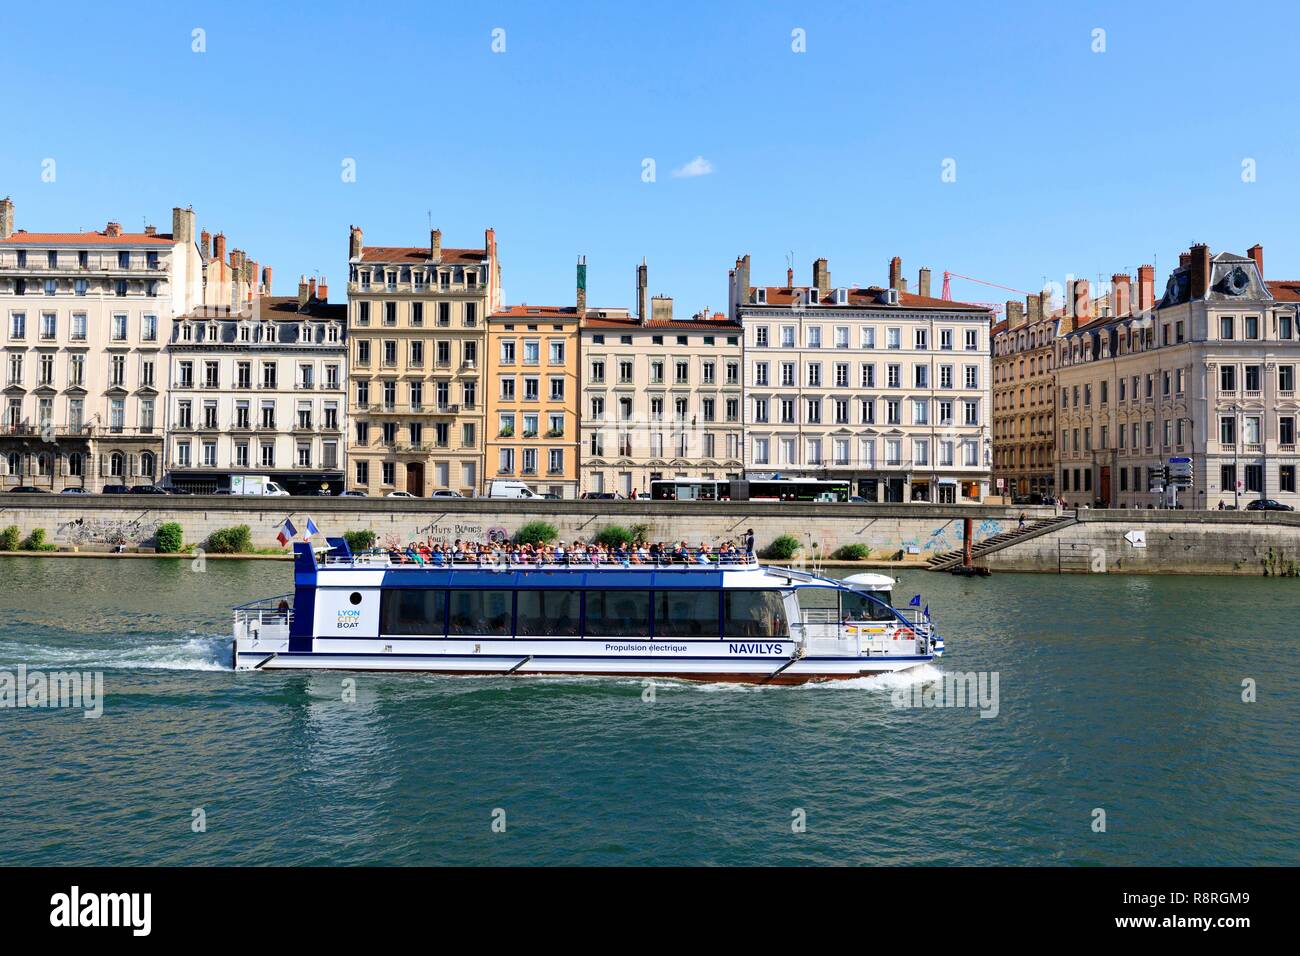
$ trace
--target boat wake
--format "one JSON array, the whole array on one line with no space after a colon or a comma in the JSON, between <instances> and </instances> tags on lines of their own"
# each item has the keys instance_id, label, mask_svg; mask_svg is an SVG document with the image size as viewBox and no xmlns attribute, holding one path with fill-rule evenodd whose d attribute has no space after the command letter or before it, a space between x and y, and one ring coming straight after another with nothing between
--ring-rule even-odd
<instances>
[{"instance_id":1,"label":"boat wake","mask_svg":"<svg viewBox=\"0 0 1300 956\"><path fill-rule=\"evenodd\" d=\"M64 645L55 646L13 641L0 641L0 661L5 666L24 664L29 668L67 668L112 670L129 669L192 671L219 671L232 669L230 637L215 637L191 632L174 640L155 640L148 643L132 643L126 640L111 646Z\"/></svg>"}]
</instances>

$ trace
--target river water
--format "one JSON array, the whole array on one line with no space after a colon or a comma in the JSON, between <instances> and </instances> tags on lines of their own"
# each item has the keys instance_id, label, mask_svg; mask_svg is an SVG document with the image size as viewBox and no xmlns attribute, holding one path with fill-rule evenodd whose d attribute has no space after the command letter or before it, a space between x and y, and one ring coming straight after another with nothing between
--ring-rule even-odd
<instances>
[{"instance_id":1,"label":"river water","mask_svg":"<svg viewBox=\"0 0 1300 956\"><path fill-rule=\"evenodd\" d=\"M1300 864L1296 793L1300 780L1300 669L1295 658L1300 582L1264 578L1002 575L973 580L915 571L902 572L898 595L922 593L948 643L941 664L918 675L789 688L659 682L650 702L641 681L230 672L229 606L291 589L291 567L281 562L209 560L201 573L189 561L0 557L0 669L103 670L104 716L88 720L75 710L0 709L0 864ZM998 676L997 716L969 707L925 707L912 685L968 671ZM343 701L342 681L356 678L356 702ZM1243 702L1243 682L1254 682L1256 701Z\"/></svg>"}]
</instances>

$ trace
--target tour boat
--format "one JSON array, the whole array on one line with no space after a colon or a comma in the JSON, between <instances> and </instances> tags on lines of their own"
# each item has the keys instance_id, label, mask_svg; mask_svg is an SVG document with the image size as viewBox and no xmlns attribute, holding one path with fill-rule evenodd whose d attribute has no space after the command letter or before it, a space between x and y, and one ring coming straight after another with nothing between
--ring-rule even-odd
<instances>
[{"instance_id":1,"label":"tour boat","mask_svg":"<svg viewBox=\"0 0 1300 956\"><path fill-rule=\"evenodd\" d=\"M855 678L923 666L942 654L943 641L934 631L927 608L892 606L893 579L880 574L856 574L839 581L804 569L764 566L746 553L712 553L688 563L605 563L522 564L503 559L492 563L420 563L384 553L353 553L343 539L330 538L319 554L307 543L294 543L295 592L234 609L234 665L237 670L308 669L411 671L466 675L589 675L784 684Z\"/></svg>"}]
</instances>

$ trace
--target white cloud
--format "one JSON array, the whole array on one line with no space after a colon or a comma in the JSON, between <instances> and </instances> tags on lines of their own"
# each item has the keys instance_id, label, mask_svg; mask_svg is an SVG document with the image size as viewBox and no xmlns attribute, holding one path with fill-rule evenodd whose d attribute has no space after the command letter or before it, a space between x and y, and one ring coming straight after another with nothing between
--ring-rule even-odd
<instances>
[{"instance_id":1,"label":"white cloud","mask_svg":"<svg viewBox=\"0 0 1300 956\"><path fill-rule=\"evenodd\" d=\"M713 173L713 166L711 162L702 156L698 156L684 165L672 171L672 176L678 178L687 178L707 175Z\"/></svg>"}]
</instances>

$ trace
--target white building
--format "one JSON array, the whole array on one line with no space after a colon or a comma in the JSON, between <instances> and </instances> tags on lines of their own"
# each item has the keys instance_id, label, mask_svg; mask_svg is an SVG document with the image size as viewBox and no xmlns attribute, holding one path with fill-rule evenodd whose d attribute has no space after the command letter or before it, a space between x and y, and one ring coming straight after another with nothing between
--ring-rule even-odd
<instances>
[{"instance_id":1,"label":"white building","mask_svg":"<svg viewBox=\"0 0 1300 956\"><path fill-rule=\"evenodd\" d=\"M170 339L173 316L190 310L202 299L203 265L195 242L193 210L174 208L170 235L147 226L142 233L127 233L114 221L98 232L30 232L15 229L15 204L7 198L0 200L0 317L3 321L3 408L0 422L0 480L4 487L34 486L53 491L76 487L95 492L107 485L152 483L160 479L163 444L163 407L167 373L164 346Z\"/></svg>"},{"instance_id":2,"label":"white building","mask_svg":"<svg viewBox=\"0 0 1300 956\"><path fill-rule=\"evenodd\" d=\"M343 489L347 383L346 304L329 305L326 286L303 280L298 297L256 296L248 307L237 312L225 308L200 310L177 319L168 348L170 359L167 466L169 484L199 493L229 489L233 475L259 475L271 478L294 494L338 493Z\"/></svg>"},{"instance_id":3,"label":"white building","mask_svg":"<svg viewBox=\"0 0 1300 956\"><path fill-rule=\"evenodd\" d=\"M978 502L987 496L991 464L990 401L990 313L986 308L929 297L929 270L922 269L919 295L907 292L899 258L890 263L890 287L833 287L826 259L815 261L811 286L794 286L792 269L784 286L751 286L749 256L743 256L730 275L730 311L744 326L745 469L749 475L774 473L851 480L853 493L872 501Z\"/></svg>"}]
</instances>

